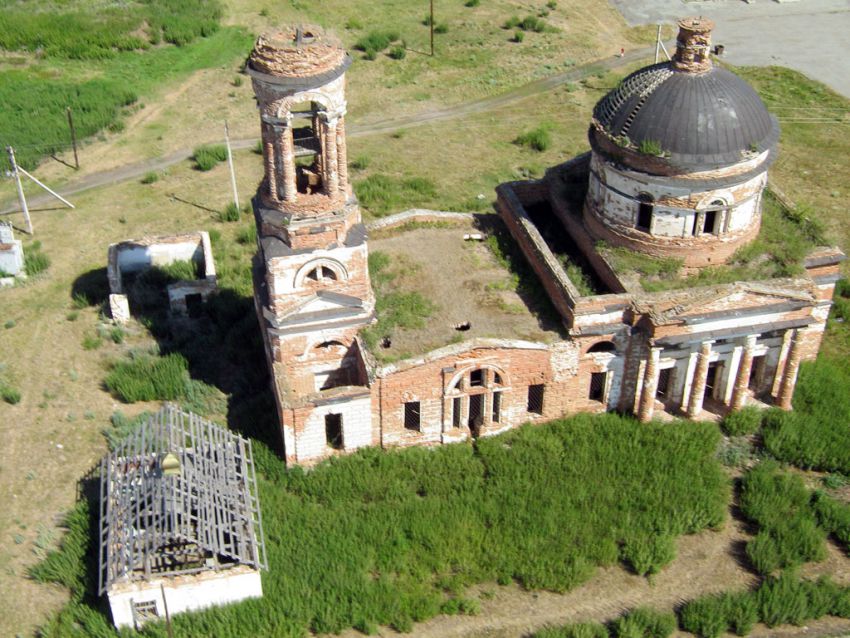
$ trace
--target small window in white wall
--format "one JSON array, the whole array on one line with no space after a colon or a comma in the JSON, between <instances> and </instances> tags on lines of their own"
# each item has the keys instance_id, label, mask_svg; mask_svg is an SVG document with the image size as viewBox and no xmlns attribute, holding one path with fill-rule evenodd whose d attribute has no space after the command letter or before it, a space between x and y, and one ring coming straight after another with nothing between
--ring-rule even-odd
<instances>
[{"instance_id":1,"label":"small window in white wall","mask_svg":"<svg viewBox=\"0 0 850 638\"><path fill-rule=\"evenodd\" d=\"M649 232L651 228L654 208L654 201L651 195L643 193L638 196L638 212L636 226L637 229L642 231Z\"/></svg>"},{"instance_id":2,"label":"small window in white wall","mask_svg":"<svg viewBox=\"0 0 850 638\"><path fill-rule=\"evenodd\" d=\"M329 447L340 450L343 449L344 444L343 440L342 421L342 414L327 414L325 417L326 442Z\"/></svg>"},{"instance_id":3,"label":"small window in white wall","mask_svg":"<svg viewBox=\"0 0 850 638\"><path fill-rule=\"evenodd\" d=\"M149 601L133 601L133 609L134 619L137 624L141 624L147 621L155 619L159 617L156 600Z\"/></svg>"}]
</instances>

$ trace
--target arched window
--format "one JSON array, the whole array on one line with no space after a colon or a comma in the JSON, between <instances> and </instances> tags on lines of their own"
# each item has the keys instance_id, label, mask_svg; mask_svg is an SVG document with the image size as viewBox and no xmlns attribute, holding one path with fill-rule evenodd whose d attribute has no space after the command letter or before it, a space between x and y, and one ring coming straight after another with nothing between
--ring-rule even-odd
<instances>
[{"instance_id":1,"label":"arched window","mask_svg":"<svg viewBox=\"0 0 850 638\"><path fill-rule=\"evenodd\" d=\"M343 264L333 259L322 257L311 261L300 267L295 276L294 285L295 288L301 288L316 283L322 283L326 284L337 281L344 281L348 279L348 274Z\"/></svg>"},{"instance_id":2,"label":"arched window","mask_svg":"<svg viewBox=\"0 0 850 638\"><path fill-rule=\"evenodd\" d=\"M638 195L638 210L636 226L637 229L645 232L649 232L651 228L654 208L654 200L652 196L646 193L642 193Z\"/></svg>"},{"instance_id":3,"label":"arched window","mask_svg":"<svg viewBox=\"0 0 850 638\"><path fill-rule=\"evenodd\" d=\"M314 281L337 280L337 275L333 270L325 266L320 265L308 272L306 276L307 279Z\"/></svg>"},{"instance_id":4,"label":"arched window","mask_svg":"<svg viewBox=\"0 0 850 638\"><path fill-rule=\"evenodd\" d=\"M446 391L446 409L451 413L447 421L454 428L468 427L472 437L478 437L483 426L500 424L503 419L503 402L502 393L505 389L505 375L490 367L480 367L467 370L457 375Z\"/></svg>"},{"instance_id":5,"label":"arched window","mask_svg":"<svg viewBox=\"0 0 850 638\"><path fill-rule=\"evenodd\" d=\"M587 351L588 354L593 353L611 353L615 352L615 344L611 341L602 341L597 343L590 347Z\"/></svg>"}]
</instances>

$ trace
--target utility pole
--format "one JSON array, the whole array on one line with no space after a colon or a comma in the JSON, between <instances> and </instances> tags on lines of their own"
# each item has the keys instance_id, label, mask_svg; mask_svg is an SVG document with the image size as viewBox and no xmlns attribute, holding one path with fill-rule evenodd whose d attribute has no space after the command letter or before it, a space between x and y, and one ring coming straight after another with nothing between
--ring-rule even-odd
<instances>
[{"instance_id":1,"label":"utility pole","mask_svg":"<svg viewBox=\"0 0 850 638\"><path fill-rule=\"evenodd\" d=\"M656 45L655 50L655 64L659 63L660 46L661 38L661 24L659 23L657 27Z\"/></svg>"},{"instance_id":2,"label":"utility pole","mask_svg":"<svg viewBox=\"0 0 850 638\"><path fill-rule=\"evenodd\" d=\"M434 0L430 0L430 54L432 58L435 54L434 45Z\"/></svg>"},{"instance_id":3,"label":"utility pole","mask_svg":"<svg viewBox=\"0 0 850 638\"><path fill-rule=\"evenodd\" d=\"M7 147L11 169L12 176L15 180L19 202L26 222L28 234L33 235L33 228L26 200L21 181L20 176L14 153L14 149L10 146Z\"/></svg>"},{"instance_id":4,"label":"utility pole","mask_svg":"<svg viewBox=\"0 0 850 638\"><path fill-rule=\"evenodd\" d=\"M69 125L73 149L75 165L75 169L79 170L79 165L76 136L74 124L73 122L72 111L70 107L66 107L66 111Z\"/></svg>"},{"instance_id":5,"label":"utility pole","mask_svg":"<svg viewBox=\"0 0 850 638\"><path fill-rule=\"evenodd\" d=\"M224 126L228 165L230 172L234 204L238 211L239 207L239 202L234 167L233 165L231 148L229 136L229 131L227 122L225 119Z\"/></svg>"}]
</instances>

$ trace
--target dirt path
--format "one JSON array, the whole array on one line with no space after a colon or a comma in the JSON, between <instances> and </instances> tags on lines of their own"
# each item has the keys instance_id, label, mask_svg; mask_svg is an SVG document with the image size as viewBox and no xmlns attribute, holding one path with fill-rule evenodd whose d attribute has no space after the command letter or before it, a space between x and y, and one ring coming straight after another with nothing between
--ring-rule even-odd
<instances>
[{"instance_id":1,"label":"dirt path","mask_svg":"<svg viewBox=\"0 0 850 638\"><path fill-rule=\"evenodd\" d=\"M534 81L502 94L448 107L436 109L389 120L354 124L348 127L348 137L359 137L405 129L486 112L510 105L534 95L542 93L567 83L577 81L597 73L622 67L654 54L654 46L630 50L622 57L611 57L578 66L568 71ZM93 173L59 188L62 195L69 196L91 189L140 178L148 172L163 170L190 157L193 149L182 149L164 156L148 159L105 171ZM28 199L28 204L31 209L54 205L56 201L47 195L37 195ZM253 148L259 138L233 140L232 146L236 150ZM8 214L19 210L16 200L2 203L0 215Z\"/></svg>"}]
</instances>

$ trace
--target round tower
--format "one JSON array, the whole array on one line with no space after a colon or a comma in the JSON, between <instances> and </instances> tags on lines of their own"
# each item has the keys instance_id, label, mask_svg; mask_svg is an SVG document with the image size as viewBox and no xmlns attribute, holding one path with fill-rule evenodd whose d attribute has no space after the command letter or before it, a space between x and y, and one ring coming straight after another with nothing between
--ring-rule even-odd
<instances>
[{"instance_id":1,"label":"round tower","mask_svg":"<svg viewBox=\"0 0 850 638\"><path fill-rule=\"evenodd\" d=\"M754 90L735 74L713 65L710 54L712 22L704 18L686 18L680 21L676 55L671 61L645 67L628 76L595 106L589 134L592 151L589 186L584 208L584 224L595 239L657 257L680 258L688 269L726 263L736 250L756 237L760 228L762 193L767 181L767 169L775 158L779 134L778 124Z\"/></svg>"},{"instance_id":2,"label":"round tower","mask_svg":"<svg viewBox=\"0 0 850 638\"><path fill-rule=\"evenodd\" d=\"M284 218L274 215L266 216L265 223L270 225L283 220L287 229L279 229L281 237L294 249L304 243L297 229L299 222L306 222L310 227L317 218L336 217L337 234L347 232L350 225L360 221L348 180L345 129L345 73L352 60L339 42L315 25L283 28L260 35L248 60L247 71L251 77L260 112L265 175L258 194L260 207L284 213ZM310 246L317 246L316 237L311 237ZM306 234L316 233L311 227Z\"/></svg>"}]
</instances>

